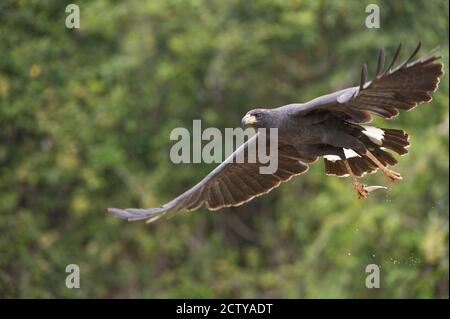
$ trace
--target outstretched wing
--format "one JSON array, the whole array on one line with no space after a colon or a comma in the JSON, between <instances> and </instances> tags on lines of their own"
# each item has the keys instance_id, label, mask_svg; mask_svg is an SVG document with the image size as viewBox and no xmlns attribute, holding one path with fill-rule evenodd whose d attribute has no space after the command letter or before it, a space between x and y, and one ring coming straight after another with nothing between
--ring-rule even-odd
<instances>
[{"instance_id":1,"label":"outstretched wing","mask_svg":"<svg viewBox=\"0 0 450 319\"><path fill-rule=\"evenodd\" d=\"M331 112L344 119L354 123L366 123L371 121L371 114L375 114L384 118L389 119L398 115L400 110L410 110L420 103L428 102L432 99L431 94L437 89L439 82L439 77L443 75L443 64L436 62L440 57L433 54L418 60L411 62L414 57L420 49L420 42L411 56L396 68L392 69L400 54L401 48L400 44L389 67L384 71L384 50L380 49L375 78L367 83L367 66L363 64L360 85L322 96L304 104L296 104L295 113L299 115L305 115L312 112Z\"/></svg>"},{"instance_id":2,"label":"outstretched wing","mask_svg":"<svg viewBox=\"0 0 450 319\"><path fill-rule=\"evenodd\" d=\"M176 212L186 210L195 210L204 205L210 210L217 210L224 207L237 206L247 202L256 197L269 192L281 183L307 171L308 166L305 162L313 161L314 159L303 158L293 147L286 145L278 145L278 169L272 174L260 174L259 168L267 165L261 163L256 151L255 161L249 161L249 149L258 150L258 139L263 138L259 133L252 137L196 185L171 201L158 208L140 209L130 208L126 209L108 208L109 212L122 218L130 220L137 220L146 219L151 222L159 218L168 212ZM238 156L242 156L243 160L237 161Z\"/></svg>"}]
</instances>

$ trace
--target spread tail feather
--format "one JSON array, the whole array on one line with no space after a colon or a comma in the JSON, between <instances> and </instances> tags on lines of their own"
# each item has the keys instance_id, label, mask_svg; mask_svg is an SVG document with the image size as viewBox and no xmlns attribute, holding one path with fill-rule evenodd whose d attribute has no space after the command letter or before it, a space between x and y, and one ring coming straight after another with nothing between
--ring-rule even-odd
<instances>
[{"instance_id":1,"label":"spread tail feather","mask_svg":"<svg viewBox=\"0 0 450 319\"><path fill-rule=\"evenodd\" d=\"M397 164L397 160L393 156L390 151L393 151L400 155L408 154L407 148L410 144L408 134L402 130L394 129L379 128L368 126L360 126L362 134L360 139L378 160L384 165L393 165ZM364 155L358 154L344 149L344 153L354 175L359 176L363 176L368 173L372 173L378 170L377 165ZM343 158L334 155L332 156L324 156L326 174L344 177L349 175L348 171Z\"/></svg>"}]
</instances>

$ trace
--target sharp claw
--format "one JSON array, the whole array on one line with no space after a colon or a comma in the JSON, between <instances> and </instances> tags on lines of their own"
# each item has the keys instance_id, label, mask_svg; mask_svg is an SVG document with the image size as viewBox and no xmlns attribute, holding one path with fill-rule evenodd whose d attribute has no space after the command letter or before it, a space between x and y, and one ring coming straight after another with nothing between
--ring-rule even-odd
<instances>
[{"instance_id":1,"label":"sharp claw","mask_svg":"<svg viewBox=\"0 0 450 319\"><path fill-rule=\"evenodd\" d=\"M379 189L388 189L384 186L368 186L364 184L360 183L354 183L353 186L357 192L358 196L359 199L363 198L367 198L368 194L372 192Z\"/></svg>"},{"instance_id":2,"label":"sharp claw","mask_svg":"<svg viewBox=\"0 0 450 319\"><path fill-rule=\"evenodd\" d=\"M365 188L369 193L378 189L387 189L387 187L383 186L379 186L373 185L375 186L366 186Z\"/></svg>"},{"instance_id":3,"label":"sharp claw","mask_svg":"<svg viewBox=\"0 0 450 319\"><path fill-rule=\"evenodd\" d=\"M385 170L384 171L385 175L389 178L391 182L395 182L397 180L402 180L403 178L400 173L398 173L394 171L387 169Z\"/></svg>"}]
</instances>

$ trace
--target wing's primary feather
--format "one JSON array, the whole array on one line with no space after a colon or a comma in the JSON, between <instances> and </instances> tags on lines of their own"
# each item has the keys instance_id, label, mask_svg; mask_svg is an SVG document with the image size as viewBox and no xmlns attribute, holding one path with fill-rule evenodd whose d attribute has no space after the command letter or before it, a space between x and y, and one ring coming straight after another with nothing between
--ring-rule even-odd
<instances>
[{"instance_id":1,"label":"wing's primary feather","mask_svg":"<svg viewBox=\"0 0 450 319\"><path fill-rule=\"evenodd\" d=\"M279 186L281 182L287 181L293 177L307 171L308 167L306 163L312 159L305 159L292 147L285 145L279 145L278 154L278 170L272 174L260 174L259 169L262 165L256 155L256 163L249 163L248 158L249 146L254 143L257 150L260 134L256 134L239 148L195 186L171 201L158 208L140 209L130 208L126 209L108 208L109 212L119 217L130 221L148 219L147 222L152 222L169 213L174 213L185 210L195 210L204 205L210 210L217 210L224 207L237 206L247 202L256 197L264 194ZM244 163L238 163L234 160L244 152Z\"/></svg>"},{"instance_id":2,"label":"wing's primary feather","mask_svg":"<svg viewBox=\"0 0 450 319\"><path fill-rule=\"evenodd\" d=\"M438 89L439 79L443 74L443 64L436 62L440 57L433 53L421 59L411 62L421 47L420 42L411 55L401 64L397 68L392 69L400 54L401 46L400 44L388 68L383 73L384 55L384 50L380 50L375 77L372 81L366 82L367 72L366 65L362 65L361 80L359 86L349 88L320 97L297 107L297 114L304 115L311 112L332 112L344 119L354 123L369 123L373 114L389 119L398 115L400 110L410 110L420 103L432 101L431 93Z\"/></svg>"}]
</instances>

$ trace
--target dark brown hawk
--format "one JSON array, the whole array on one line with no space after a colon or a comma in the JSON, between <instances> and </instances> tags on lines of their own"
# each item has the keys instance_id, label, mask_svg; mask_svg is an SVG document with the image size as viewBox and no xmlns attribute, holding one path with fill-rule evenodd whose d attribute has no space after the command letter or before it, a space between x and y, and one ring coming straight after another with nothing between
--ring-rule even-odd
<instances>
[{"instance_id":1,"label":"dark brown hawk","mask_svg":"<svg viewBox=\"0 0 450 319\"><path fill-rule=\"evenodd\" d=\"M367 66L363 66L359 85L316 98L306 103L295 103L271 109L257 109L249 111L242 120L243 125L250 125L256 128L278 128L278 169L272 174L259 174L260 161L252 162L236 163L236 157L242 155L246 157L246 150L262 136L258 132L195 186L159 208L139 209L130 208L126 209L109 208L109 212L122 218L133 220L148 219L149 223L169 212L198 209L203 205L210 210L217 210L224 207L238 206L266 193L295 176L305 173L308 169L308 164L316 161L320 157L324 158L326 175L351 176L353 186L360 198L365 197L372 191L383 186L367 186L358 182L356 178L380 169L392 181L402 179L401 175L387 168L397 163L391 152L401 155L406 154L409 145L408 134L400 129L379 128L362 124L370 122L373 114L389 120L398 115L400 110L410 111L418 104L431 101L431 95L438 87L439 77L443 75L443 64L436 62L440 58L434 54L412 62L420 47L420 42L416 49L405 61L395 68L393 66L399 57L401 44L398 48L390 65L384 70L384 50L380 49L375 77L372 81L367 81Z\"/></svg>"}]
</instances>

